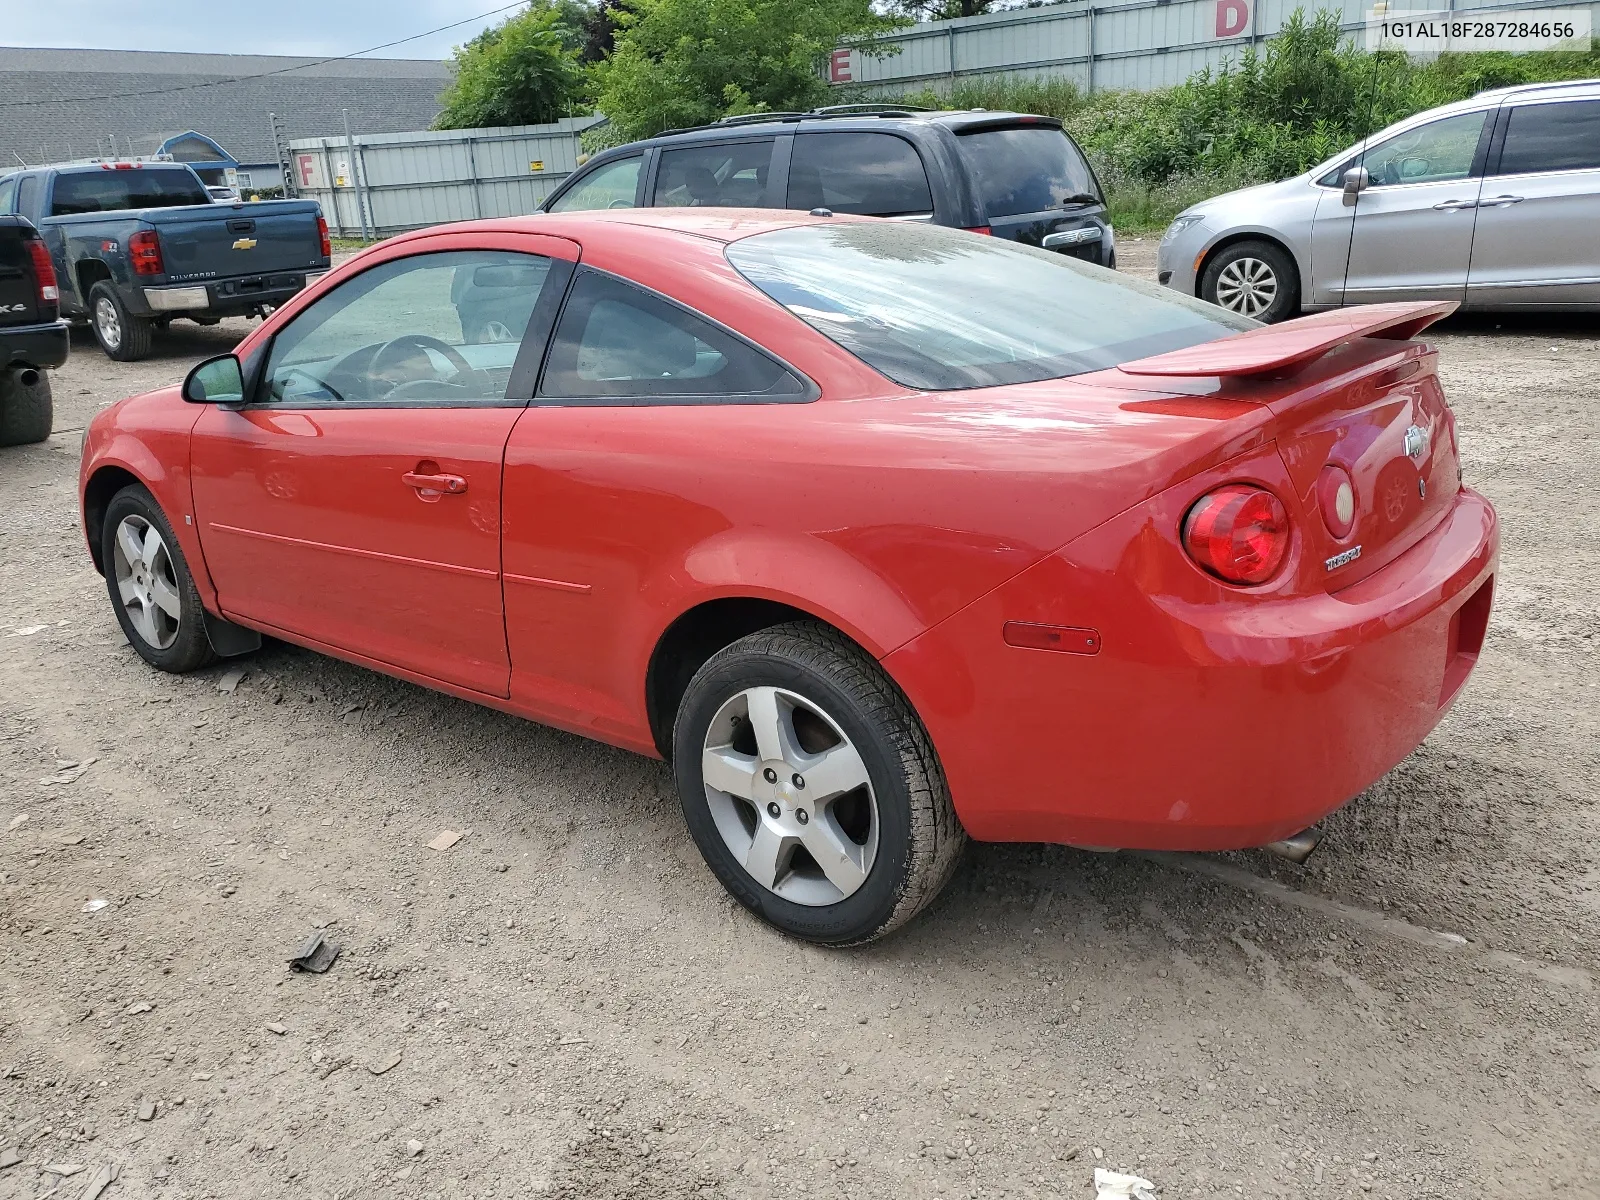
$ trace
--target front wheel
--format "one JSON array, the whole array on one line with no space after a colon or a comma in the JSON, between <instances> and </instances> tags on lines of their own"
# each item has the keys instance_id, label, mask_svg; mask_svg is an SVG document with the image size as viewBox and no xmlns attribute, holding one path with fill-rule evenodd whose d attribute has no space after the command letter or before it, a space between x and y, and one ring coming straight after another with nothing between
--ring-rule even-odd
<instances>
[{"instance_id":1,"label":"front wheel","mask_svg":"<svg viewBox=\"0 0 1600 1200\"><path fill-rule=\"evenodd\" d=\"M675 775L687 826L709 866L739 902L787 934L825 945L846 946L871 941L906 923L939 894L956 867L966 839L926 732L903 695L870 657L834 630L813 623L793 623L754 633L719 651L695 674L680 705L674 732Z\"/></svg>"},{"instance_id":2,"label":"front wheel","mask_svg":"<svg viewBox=\"0 0 1600 1200\"><path fill-rule=\"evenodd\" d=\"M111 282L103 281L92 286L89 298L91 327L97 341L106 355L115 361L137 361L149 355L152 342L152 321L130 314Z\"/></svg>"},{"instance_id":3,"label":"front wheel","mask_svg":"<svg viewBox=\"0 0 1600 1200\"><path fill-rule=\"evenodd\" d=\"M130 643L148 664L172 673L187 673L216 659L206 632L203 607L174 531L152 496L141 485L131 484L119 491L108 505L101 530L102 564L114 613Z\"/></svg>"},{"instance_id":4,"label":"front wheel","mask_svg":"<svg viewBox=\"0 0 1600 1200\"><path fill-rule=\"evenodd\" d=\"M1238 314L1271 324L1293 316L1299 305L1299 281L1297 269L1291 257L1280 247L1266 241L1250 240L1228 246L1214 256L1203 271L1200 290L1201 298Z\"/></svg>"}]
</instances>

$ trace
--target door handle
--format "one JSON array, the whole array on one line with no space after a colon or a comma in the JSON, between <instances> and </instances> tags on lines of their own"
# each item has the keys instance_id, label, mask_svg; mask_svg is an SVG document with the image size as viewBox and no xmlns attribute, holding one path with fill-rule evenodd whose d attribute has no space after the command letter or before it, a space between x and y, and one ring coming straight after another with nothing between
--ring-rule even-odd
<instances>
[{"instance_id":1,"label":"door handle","mask_svg":"<svg viewBox=\"0 0 1600 1200\"><path fill-rule=\"evenodd\" d=\"M1509 194L1486 199L1479 202L1480 207L1495 207L1506 206L1521 202L1526 198L1522 196Z\"/></svg>"},{"instance_id":2,"label":"door handle","mask_svg":"<svg viewBox=\"0 0 1600 1200\"><path fill-rule=\"evenodd\" d=\"M429 491L444 494L461 494L467 490L467 482L463 477L449 474L426 474L414 472L406 472L401 477L403 483L420 491Z\"/></svg>"},{"instance_id":3,"label":"door handle","mask_svg":"<svg viewBox=\"0 0 1600 1200\"><path fill-rule=\"evenodd\" d=\"M1448 200L1433 205L1434 210L1447 211L1455 211L1469 209L1478 206L1478 200Z\"/></svg>"}]
</instances>

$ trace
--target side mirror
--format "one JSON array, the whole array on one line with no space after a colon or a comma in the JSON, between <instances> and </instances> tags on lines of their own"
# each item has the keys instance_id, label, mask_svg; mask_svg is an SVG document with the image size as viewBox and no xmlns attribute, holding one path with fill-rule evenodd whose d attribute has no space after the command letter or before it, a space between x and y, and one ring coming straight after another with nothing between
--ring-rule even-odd
<instances>
[{"instance_id":1,"label":"side mirror","mask_svg":"<svg viewBox=\"0 0 1600 1200\"><path fill-rule=\"evenodd\" d=\"M182 391L183 399L191 403L244 404L244 385L240 360L233 355L229 354L209 359L195 367L185 380Z\"/></svg>"},{"instance_id":2,"label":"side mirror","mask_svg":"<svg viewBox=\"0 0 1600 1200\"><path fill-rule=\"evenodd\" d=\"M1366 168L1358 166L1348 169L1343 178L1343 205L1348 206L1355 206L1360 192L1368 187L1370 183L1370 174Z\"/></svg>"}]
</instances>

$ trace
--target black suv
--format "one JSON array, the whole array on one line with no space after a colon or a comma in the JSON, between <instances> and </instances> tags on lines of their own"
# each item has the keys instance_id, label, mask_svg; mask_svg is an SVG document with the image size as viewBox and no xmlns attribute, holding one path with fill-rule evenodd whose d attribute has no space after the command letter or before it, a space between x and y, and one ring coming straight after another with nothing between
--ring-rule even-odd
<instances>
[{"instance_id":1,"label":"black suv","mask_svg":"<svg viewBox=\"0 0 1600 1200\"><path fill-rule=\"evenodd\" d=\"M1114 267L1114 242L1100 186L1081 151L1054 117L988 111L924 111L902 107L845 105L803 113L752 114L693 129L679 130L601 152L579 168L541 207L550 212L652 206L700 206L815 209L935 223L1013 239Z\"/></svg>"},{"instance_id":2,"label":"black suv","mask_svg":"<svg viewBox=\"0 0 1600 1200\"><path fill-rule=\"evenodd\" d=\"M46 370L64 365L69 353L68 328L59 317L59 292L51 258L40 236L29 221L19 216L0 213L0 447L44 441L52 433L52 394Z\"/></svg>"}]
</instances>

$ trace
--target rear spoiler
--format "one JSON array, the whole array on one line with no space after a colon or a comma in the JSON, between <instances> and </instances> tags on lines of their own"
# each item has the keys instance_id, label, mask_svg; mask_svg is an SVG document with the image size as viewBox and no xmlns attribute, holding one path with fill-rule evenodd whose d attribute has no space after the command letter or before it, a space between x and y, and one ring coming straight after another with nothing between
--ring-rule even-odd
<instances>
[{"instance_id":1,"label":"rear spoiler","mask_svg":"<svg viewBox=\"0 0 1600 1200\"><path fill-rule=\"evenodd\" d=\"M1208 377L1282 376L1294 374L1333 349L1358 337L1406 341L1459 307L1456 301L1376 303L1334 310L1243 332L1231 337L1121 364L1119 371L1139 376Z\"/></svg>"}]
</instances>

